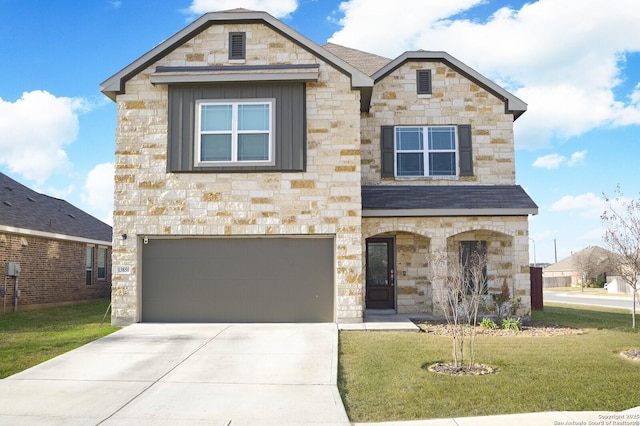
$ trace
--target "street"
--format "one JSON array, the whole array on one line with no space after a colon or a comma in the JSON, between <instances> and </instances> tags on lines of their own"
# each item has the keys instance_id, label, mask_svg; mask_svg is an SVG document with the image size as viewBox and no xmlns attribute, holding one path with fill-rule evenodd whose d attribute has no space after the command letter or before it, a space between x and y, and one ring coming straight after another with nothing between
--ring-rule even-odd
<instances>
[{"instance_id":1,"label":"street","mask_svg":"<svg viewBox=\"0 0 640 426\"><path fill-rule=\"evenodd\" d=\"M549 291L545 290L543 293L543 298L546 303L548 301L553 302L577 304L627 309L631 310L633 307L633 300L631 295L626 296L622 295L616 296L596 295L585 293L576 292L572 291L568 292L560 291Z\"/></svg>"}]
</instances>

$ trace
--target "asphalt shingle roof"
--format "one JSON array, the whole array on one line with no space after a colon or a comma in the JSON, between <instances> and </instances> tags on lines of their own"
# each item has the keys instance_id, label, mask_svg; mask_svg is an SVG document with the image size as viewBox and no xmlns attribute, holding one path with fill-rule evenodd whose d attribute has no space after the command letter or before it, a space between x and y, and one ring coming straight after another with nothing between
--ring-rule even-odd
<instances>
[{"instance_id":1,"label":"asphalt shingle roof","mask_svg":"<svg viewBox=\"0 0 640 426\"><path fill-rule=\"evenodd\" d=\"M88 239L108 242L112 241L112 227L65 201L42 194L32 190L5 175L0 172L0 225L77 237Z\"/></svg>"},{"instance_id":2,"label":"asphalt shingle roof","mask_svg":"<svg viewBox=\"0 0 640 426\"><path fill-rule=\"evenodd\" d=\"M362 202L363 210L405 210L409 209L422 210L455 210L459 209L490 210L500 209L511 210L522 210L537 211L538 206L519 185L507 186L480 185L420 186L411 185L401 186L362 186Z\"/></svg>"},{"instance_id":3,"label":"asphalt shingle roof","mask_svg":"<svg viewBox=\"0 0 640 426\"><path fill-rule=\"evenodd\" d=\"M392 61L392 60L381 56L359 50L331 43L325 43L322 47L359 70L364 73L370 76Z\"/></svg>"}]
</instances>

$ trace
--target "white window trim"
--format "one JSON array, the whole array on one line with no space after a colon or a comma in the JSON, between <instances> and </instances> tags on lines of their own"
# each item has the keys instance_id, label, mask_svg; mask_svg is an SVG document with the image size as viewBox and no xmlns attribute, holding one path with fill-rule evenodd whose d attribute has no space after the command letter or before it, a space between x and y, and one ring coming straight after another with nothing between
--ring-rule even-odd
<instances>
[{"instance_id":1,"label":"white window trim","mask_svg":"<svg viewBox=\"0 0 640 426\"><path fill-rule=\"evenodd\" d=\"M199 167L208 166L222 167L245 166L275 166L275 98L269 98L263 99L259 98L253 99L217 99L213 100L205 99L196 100L196 112L194 135L194 165ZM237 128L238 124L237 110L239 105L262 105L269 104L269 113L270 129L268 135L268 160L241 161L237 159L238 137L238 133L252 133L250 132L239 132ZM201 161L201 138L202 134L211 134L217 132L201 132L201 107L204 105L232 105L232 127L231 131L232 137L232 152L230 161Z\"/></svg>"},{"instance_id":2,"label":"white window trim","mask_svg":"<svg viewBox=\"0 0 640 426\"><path fill-rule=\"evenodd\" d=\"M398 179L422 179L426 178L433 179L451 179L459 177L460 173L459 168L459 147L457 126L448 125L436 126L406 125L401 126L395 126L393 134L394 136L393 144L394 148L394 177ZM397 150L396 131L399 128L413 128L422 129L423 133L423 150ZM453 152L455 155L454 161L455 165L455 174L449 175L430 175L429 162L429 152L440 153ZM424 175L402 176L398 175L398 153L423 153L423 165ZM451 150L430 150L428 146L428 128L453 128L455 148Z\"/></svg>"}]
</instances>

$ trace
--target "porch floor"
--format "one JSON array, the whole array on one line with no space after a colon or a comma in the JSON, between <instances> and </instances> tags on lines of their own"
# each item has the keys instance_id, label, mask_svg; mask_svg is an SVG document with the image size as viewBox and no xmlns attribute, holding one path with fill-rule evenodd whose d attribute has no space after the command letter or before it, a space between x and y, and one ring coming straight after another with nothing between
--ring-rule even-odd
<instances>
[{"instance_id":1,"label":"porch floor","mask_svg":"<svg viewBox=\"0 0 640 426\"><path fill-rule=\"evenodd\" d=\"M338 326L341 331L394 331L419 331L419 329L411 320L412 318L429 319L432 317L419 314L398 314L393 310L389 310L367 309L365 313L362 323L339 323Z\"/></svg>"}]
</instances>

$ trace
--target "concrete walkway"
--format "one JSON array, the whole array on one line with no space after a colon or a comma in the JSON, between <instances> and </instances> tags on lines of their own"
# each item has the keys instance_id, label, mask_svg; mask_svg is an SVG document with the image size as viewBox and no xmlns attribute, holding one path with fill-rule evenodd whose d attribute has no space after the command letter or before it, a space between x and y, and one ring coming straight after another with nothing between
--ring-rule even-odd
<instances>
[{"instance_id":1,"label":"concrete walkway","mask_svg":"<svg viewBox=\"0 0 640 426\"><path fill-rule=\"evenodd\" d=\"M134 324L106 337L0 381L0 425L244 425L349 425L336 385L338 332L335 324Z\"/></svg>"}]
</instances>

